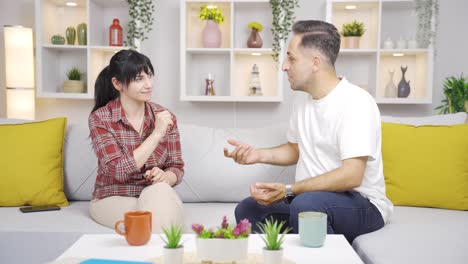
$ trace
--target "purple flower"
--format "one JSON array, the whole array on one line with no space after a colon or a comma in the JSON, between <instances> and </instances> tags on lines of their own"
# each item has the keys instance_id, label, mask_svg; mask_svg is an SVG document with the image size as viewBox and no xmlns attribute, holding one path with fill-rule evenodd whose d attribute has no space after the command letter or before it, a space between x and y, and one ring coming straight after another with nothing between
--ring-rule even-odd
<instances>
[{"instance_id":1,"label":"purple flower","mask_svg":"<svg viewBox=\"0 0 468 264\"><path fill-rule=\"evenodd\" d=\"M241 220L239 224L238 224L234 230L238 229L238 232L241 234L246 235L250 234L251 230L251 225L247 219L242 219L244 220ZM237 237L239 235L237 235L233 232Z\"/></svg>"},{"instance_id":2,"label":"purple flower","mask_svg":"<svg viewBox=\"0 0 468 264\"><path fill-rule=\"evenodd\" d=\"M200 235L204 229L204 226L200 224L193 224L192 226L192 230L198 235Z\"/></svg>"},{"instance_id":3,"label":"purple flower","mask_svg":"<svg viewBox=\"0 0 468 264\"><path fill-rule=\"evenodd\" d=\"M221 226L223 228L227 228L228 226L227 217L225 216L224 215Z\"/></svg>"},{"instance_id":4,"label":"purple flower","mask_svg":"<svg viewBox=\"0 0 468 264\"><path fill-rule=\"evenodd\" d=\"M233 231L233 235L237 237L238 236L241 234L241 231L239 227L240 226L236 226Z\"/></svg>"}]
</instances>

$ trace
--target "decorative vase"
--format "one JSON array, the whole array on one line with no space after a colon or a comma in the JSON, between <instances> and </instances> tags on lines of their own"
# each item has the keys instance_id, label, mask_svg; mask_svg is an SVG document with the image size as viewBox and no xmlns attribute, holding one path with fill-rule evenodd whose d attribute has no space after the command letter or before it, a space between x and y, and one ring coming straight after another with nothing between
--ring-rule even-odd
<instances>
[{"instance_id":1,"label":"decorative vase","mask_svg":"<svg viewBox=\"0 0 468 264\"><path fill-rule=\"evenodd\" d=\"M202 33L203 35L202 42L203 40L203 47L206 48L219 48L221 45L221 32L216 22L212 20L207 20L207 22L204 28Z\"/></svg>"},{"instance_id":2,"label":"decorative vase","mask_svg":"<svg viewBox=\"0 0 468 264\"><path fill-rule=\"evenodd\" d=\"M86 23L82 23L78 25L77 28L78 44L81 45L87 45L87 27Z\"/></svg>"},{"instance_id":3,"label":"decorative vase","mask_svg":"<svg viewBox=\"0 0 468 264\"><path fill-rule=\"evenodd\" d=\"M67 44L70 45L74 45L76 36L76 31L74 27L67 27L66 32L66 36Z\"/></svg>"},{"instance_id":4,"label":"decorative vase","mask_svg":"<svg viewBox=\"0 0 468 264\"><path fill-rule=\"evenodd\" d=\"M248 238L232 239L208 238L209 239L197 238L196 243L197 255L199 259L203 261L224 262L232 262L237 261L246 260L248 256Z\"/></svg>"},{"instance_id":5,"label":"decorative vase","mask_svg":"<svg viewBox=\"0 0 468 264\"><path fill-rule=\"evenodd\" d=\"M257 29L256 28L252 28L250 35L247 42L247 47L250 48L261 48L263 45L263 41Z\"/></svg>"},{"instance_id":6,"label":"decorative vase","mask_svg":"<svg viewBox=\"0 0 468 264\"><path fill-rule=\"evenodd\" d=\"M274 264L281 264L283 261L283 248L282 248L278 250L268 250L265 248L263 248L263 263Z\"/></svg>"},{"instance_id":7,"label":"decorative vase","mask_svg":"<svg viewBox=\"0 0 468 264\"><path fill-rule=\"evenodd\" d=\"M83 81L73 80L65 80L62 85L62 91L65 93L82 93L86 92L86 87L84 82Z\"/></svg>"},{"instance_id":8,"label":"decorative vase","mask_svg":"<svg viewBox=\"0 0 468 264\"><path fill-rule=\"evenodd\" d=\"M65 44L65 38L63 36L59 35L53 35L51 38L51 43L55 45L61 45Z\"/></svg>"},{"instance_id":9,"label":"decorative vase","mask_svg":"<svg viewBox=\"0 0 468 264\"><path fill-rule=\"evenodd\" d=\"M163 250L163 263L178 264L183 264L184 249L182 245L181 247L177 248L168 248L164 247Z\"/></svg>"},{"instance_id":10,"label":"decorative vase","mask_svg":"<svg viewBox=\"0 0 468 264\"><path fill-rule=\"evenodd\" d=\"M404 67L402 65L401 69L402 73L402 78L399 83L398 86L398 97L401 98L405 98L409 96L411 90L409 81L406 81L405 77L405 73L406 73L408 66Z\"/></svg>"},{"instance_id":11,"label":"decorative vase","mask_svg":"<svg viewBox=\"0 0 468 264\"><path fill-rule=\"evenodd\" d=\"M345 37L345 48L352 49L359 49L360 43L360 37Z\"/></svg>"},{"instance_id":12,"label":"decorative vase","mask_svg":"<svg viewBox=\"0 0 468 264\"><path fill-rule=\"evenodd\" d=\"M390 98L395 98L397 94L397 88L393 81L393 78L395 71L393 70L389 71L388 72L390 76L389 81L386 86L385 91L385 97Z\"/></svg>"}]
</instances>

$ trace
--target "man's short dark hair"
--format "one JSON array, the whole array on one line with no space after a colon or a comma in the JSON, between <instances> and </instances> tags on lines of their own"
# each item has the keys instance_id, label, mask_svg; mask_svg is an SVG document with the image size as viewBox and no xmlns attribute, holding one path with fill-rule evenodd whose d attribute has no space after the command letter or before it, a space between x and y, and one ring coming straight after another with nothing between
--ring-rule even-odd
<instances>
[{"instance_id":1,"label":"man's short dark hair","mask_svg":"<svg viewBox=\"0 0 468 264\"><path fill-rule=\"evenodd\" d=\"M329 23L323 21L315 20L306 20L302 21L297 21L293 26L293 30L294 34L298 34L302 35L302 38L300 44L301 47L310 48L314 48L318 50L327 57L330 64L334 66L336 60L339 52L341 39L340 35L336 27Z\"/></svg>"}]
</instances>

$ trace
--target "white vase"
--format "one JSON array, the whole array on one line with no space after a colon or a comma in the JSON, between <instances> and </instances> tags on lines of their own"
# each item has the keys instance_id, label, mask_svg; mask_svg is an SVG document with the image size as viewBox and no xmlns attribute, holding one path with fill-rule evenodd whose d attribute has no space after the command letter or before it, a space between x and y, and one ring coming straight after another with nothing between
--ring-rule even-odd
<instances>
[{"instance_id":1,"label":"white vase","mask_svg":"<svg viewBox=\"0 0 468 264\"><path fill-rule=\"evenodd\" d=\"M247 259L248 247L248 238L234 239L221 239L215 238L207 239L197 238L196 241L197 254L198 258L202 261L225 262L231 262L245 260Z\"/></svg>"},{"instance_id":2,"label":"white vase","mask_svg":"<svg viewBox=\"0 0 468 264\"><path fill-rule=\"evenodd\" d=\"M281 264L283 261L283 248L281 248L278 250L268 250L265 248L263 248L263 263L268 264Z\"/></svg>"},{"instance_id":3,"label":"white vase","mask_svg":"<svg viewBox=\"0 0 468 264\"><path fill-rule=\"evenodd\" d=\"M204 28L202 33L203 35L202 42L203 40L203 47L206 48L219 48L221 45L221 32L216 22L212 20L207 20L207 22Z\"/></svg>"},{"instance_id":4,"label":"white vase","mask_svg":"<svg viewBox=\"0 0 468 264\"><path fill-rule=\"evenodd\" d=\"M388 71L390 76L389 79L389 81L386 86L385 91L385 97L390 98L396 98L397 96L397 88L393 81L393 78L395 71L393 70L389 71Z\"/></svg>"},{"instance_id":5,"label":"white vase","mask_svg":"<svg viewBox=\"0 0 468 264\"><path fill-rule=\"evenodd\" d=\"M168 248L164 247L163 250L163 263L166 264L183 264L184 247L174 248Z\"/></svg>"}]
</instances>

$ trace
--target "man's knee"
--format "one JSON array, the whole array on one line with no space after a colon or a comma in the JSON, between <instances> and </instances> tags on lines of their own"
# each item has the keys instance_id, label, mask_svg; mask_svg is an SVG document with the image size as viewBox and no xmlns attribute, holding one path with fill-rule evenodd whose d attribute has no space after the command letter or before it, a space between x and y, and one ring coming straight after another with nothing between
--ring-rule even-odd
<instances>
[{"instance_id":1,"label":"man's knee","mask_svg":"<svg viewBox=\"0 0 468 264\"><path fill-rule=\"evenodd\" d=\"M252 212L255 212L258 205L258 204L252 197L248 197L243 200L237 205L235 209L235 213L236 221L238 222L241 220L245 218L249 218L248 216L252 214Z\"/></svg>"},{"instance_id":2,"label":"man's knee","mask_svg":"<svg viewBox=\"0 0 468 264\"><path fill-rule=\"evenodd\" d=\"M299 195L295 197L291 204L290 209L291 207L291 212L298 213L305 211L312 211L325 212L329 206L330 198L330 192L310 192L304 193Z\"/></svg>"}]
</instances>

